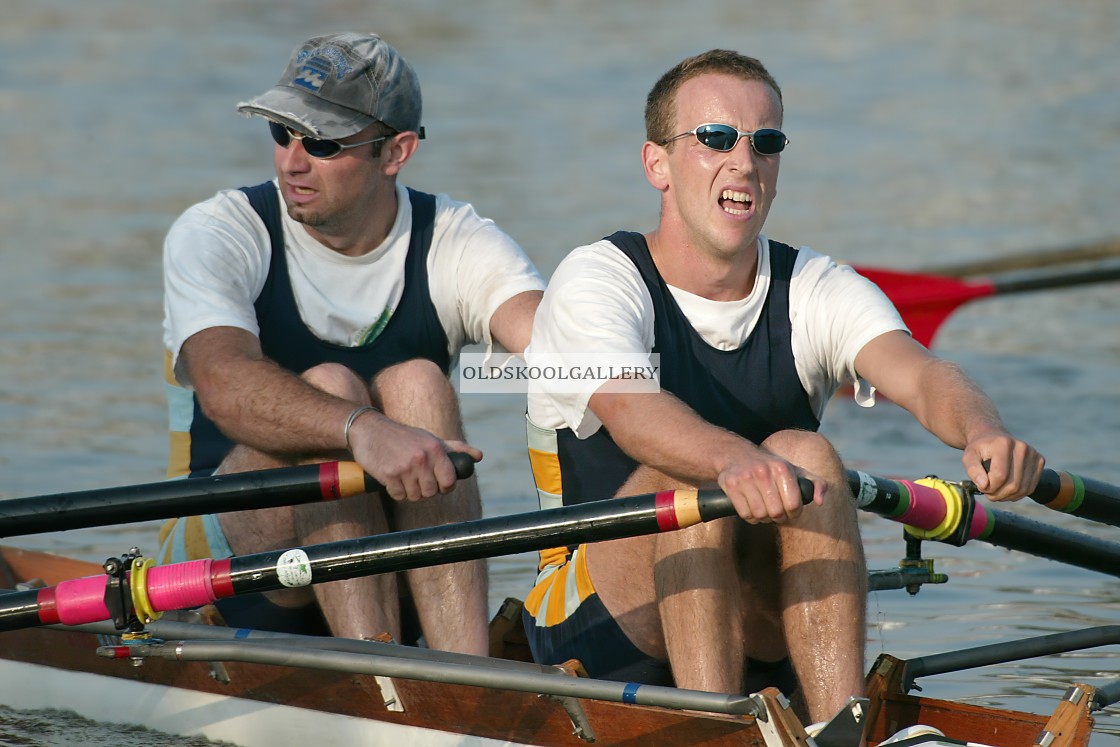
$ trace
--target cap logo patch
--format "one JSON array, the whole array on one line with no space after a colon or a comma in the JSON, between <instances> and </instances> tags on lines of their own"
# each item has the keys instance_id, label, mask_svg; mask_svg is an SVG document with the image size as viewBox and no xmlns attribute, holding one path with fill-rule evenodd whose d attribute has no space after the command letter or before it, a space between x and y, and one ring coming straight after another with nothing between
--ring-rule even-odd
<instances>
[{"instance_id":1,"label":"cap logo patch","mask_svg":"<svg viewBox=\"0 0 1120 747\"><path fill-rule=\"evenodd\" d=\"M332 46L325 46L309 50L301 50L297 57L297 63L304 63L298 75L293 79L292 84L317 92L320 90L333 70L336 79L341 79L354 70L341 50Z\"/></svg>"}]
</instances>

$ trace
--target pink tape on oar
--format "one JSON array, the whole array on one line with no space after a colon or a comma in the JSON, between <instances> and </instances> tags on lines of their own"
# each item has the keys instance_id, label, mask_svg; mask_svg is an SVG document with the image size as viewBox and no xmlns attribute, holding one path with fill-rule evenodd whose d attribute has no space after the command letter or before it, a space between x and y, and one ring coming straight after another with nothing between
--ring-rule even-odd
<instances>
[{"instance_id":1,"label":"pink tape on oar","mask_svg":"<svg viewBox=\"0 0 1120 747\"><path fill-rule=\"evenodd\" d=\"M954 505L955 516L950 518L945 496L936 488L904 480L897 481L909 491L910 499L907 510L895 519L906 525L931 532L943 532L951 534L956 531L961 519L961 509ZM973 500L973 511L966 539L975 539L985 536L989 528L989 514L983 505ZM944 526L948 522L953 526Z\"/></svg>"},{"instance_id":2,"label":"pink tape on oar","mask_svg":"<svg viewBox=\"0 0 1120 747\"><path fill-rule=\"evenodd\" d=\"M108 576L101 575L63 581L55 586L41 589L37 597L40 619L43 624L62 623L68 625L76 625L107 620L112 617L104 601Z\"/></svg>"},{"instance_id":3,"label":"pink tape on oar","mask_svg":"<svg viewBox=\"0 0 1120 747\"><path fill-rule=\"evenodd\" d=\"M152 608L159 611L187 609L211 603L217 600L211 579L211 566L213 561L209 559L199 560L154 567L148 571L147 591Z\"/></svg>"},{"instance_id":4,"label":"pink tape on oar","mask_svg":"<svg viewBox=\"0 0 1120 747\"><path fill-rule=\"evenodd\" d=\"M983 537L987 535L991 522L989 514L982 504L976 503L968 535L968 539L975 539Z\"/></svg>"},{"instance_id":5,"label":"pink tape on oar","mask_svg":"<svg viewBox=\"0 0 1120 747\"><path fill-rule=\"evenodd\" d=\"M906 511L900 515L892 518L905 524L929 530L939 526L945 519L947 512L944 498L939 491L931 487L921 485L905 480L896 480L899 484L904 485L909 494L910 500Z\"/></svg>"}]
</instances>

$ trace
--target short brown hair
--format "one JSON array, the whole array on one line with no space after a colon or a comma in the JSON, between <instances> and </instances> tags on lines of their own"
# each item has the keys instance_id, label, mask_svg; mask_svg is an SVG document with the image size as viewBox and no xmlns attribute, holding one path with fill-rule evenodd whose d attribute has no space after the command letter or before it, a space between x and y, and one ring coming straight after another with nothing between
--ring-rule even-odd
<instances>
[{"instance_id":1,"label":"short brown hair","mask_svg":"<svg viewBox=\"0 0 1120 747\"><path fill-rule=\"evenodd\" d=\"M715 49L684 59L661 77L649 93L645 109L646 137L649 141L660 143L675 134L669 130L674 126L676 95L681 85L694 78L711 73L723 73L737 76L746 80L758 80L767 84L777 93L780 104L782 100L781 90L774 78L758 59L728 50Z\"/></svg>"}]
</instances>

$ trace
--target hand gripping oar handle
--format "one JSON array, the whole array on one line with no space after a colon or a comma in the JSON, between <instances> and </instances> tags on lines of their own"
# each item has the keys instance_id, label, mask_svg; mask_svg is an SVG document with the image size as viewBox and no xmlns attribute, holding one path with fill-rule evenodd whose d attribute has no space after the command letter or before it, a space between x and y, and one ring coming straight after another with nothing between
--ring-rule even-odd
<instances>
[{"instance_id":1,"label":"hand gripping oar handle","mask_svg":"<svg viewBox=\"0 0 1120 747\"><path fill-rule=\"evenodd\" d=\"M468 454L461 452L449 452L448 457L454 466L456 473L458 479L465 479L470 477L474 474L475 466L475 462Z\"/></svg>"},{"instance_id":2,"label":"hand gripping oar handle","mask_svg":"<svg viewBox=\"0 0 1120 747\"><path fill-rule=\"evenodd\" d=\"M229 511L265 508L333 500L365 493L384 493L384 487L370 476L355 462L339 461L196 478L170 480L154 483L4 500L0 502L0 537L4 537ZM474 474L474 462L467 453L450 452L449 457L460 480Z\"/></svg>"},{"instance_id":3,"label":"hand gripping oar handle","mask_svg":"<svg viewBox=\"0 0 1120 747\"><path fill-rule=\"evenodd\" d=\"M719 489L689 490L684 489L593 501L575 505L301 547L214 560L208 559L158 566L133 561L125 590L143 623L158 617L163 611L192 608L240 594L276 590L409 569L677 530L702 522L736 515L732 501ZM64 581L50 587L0 594L0 631L57 623L72 625L115 619L108 602L114 587L108 574ZM800 479L803 500L812 500L812 482Z\"/></svg>"}]
</instances>

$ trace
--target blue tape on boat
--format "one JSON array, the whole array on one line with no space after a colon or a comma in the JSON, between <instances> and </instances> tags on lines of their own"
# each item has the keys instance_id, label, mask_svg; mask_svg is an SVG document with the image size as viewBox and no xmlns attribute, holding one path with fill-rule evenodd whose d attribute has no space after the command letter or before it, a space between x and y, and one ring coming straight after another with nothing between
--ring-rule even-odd
<instances>
[{"instance_id":1,"label":"blue tape on boat","mask_svg":"<svg viewBox=\"0 0 1120 747\"><path fill-rule=\"evenodd\" d=\"M625 704L637 704L636 695L638 690L641 686L640 684L631 682L632 683L627 683L623 691L622 699Z\"/></svg>"},{"instance_id":2,"label":"blue tape on boat","mask_svg":"<svg viewBox=\"0 0 1120 747\"><path fill-rule=\"evenodd\" d=\"M248 638L251 633L252 633L252 629L241 628L236 631L234 635L234 639L243 639Z\"/></svg>"}]
</instances>

